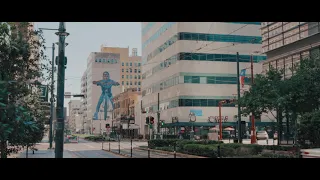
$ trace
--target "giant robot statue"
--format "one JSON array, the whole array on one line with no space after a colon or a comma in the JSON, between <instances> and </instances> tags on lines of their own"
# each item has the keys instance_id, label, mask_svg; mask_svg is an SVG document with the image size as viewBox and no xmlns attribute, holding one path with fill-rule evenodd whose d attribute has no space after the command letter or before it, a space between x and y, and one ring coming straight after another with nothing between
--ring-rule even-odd
<instances>
[{"instance_id":1,"label":"giant robot statue","mask_svg":"<svg viewBox=\"0 0 320 180\"><path fill-rule=\"evenodd\" d=\"M98 120L98 113L101 105L103 101L105 102L104 111L104 120L108 119L107 118L108 103L108 99L109 100L112 106L112 109L114 109L113 97L112 92L112 86L117 86L121 85L113 80L110 79L110 77L109 72L105 71L103 74L103 79L99 81L93 81L93 84L96 84L97 86L101 86L101 88L102 92L96 107L96 111L94 114L93 118L94 120Z\"/></svg>"}]
</instances>

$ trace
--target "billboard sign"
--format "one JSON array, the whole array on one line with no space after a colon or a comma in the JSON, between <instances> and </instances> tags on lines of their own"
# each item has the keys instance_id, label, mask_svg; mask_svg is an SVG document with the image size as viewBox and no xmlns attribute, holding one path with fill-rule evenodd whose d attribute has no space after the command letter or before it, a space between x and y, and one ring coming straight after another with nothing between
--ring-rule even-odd
<instances>
[{"instance_id":1,"label":"billboard sign","mask_svg":"<svg viewBox=\"0 0 320 180\"><path fill-rule=\"evenodd\" d=\"M196 116L203 116L202 110L200 109L192 109L191 108L190 113L192 113Z\"/></svg>"}]
</instances>

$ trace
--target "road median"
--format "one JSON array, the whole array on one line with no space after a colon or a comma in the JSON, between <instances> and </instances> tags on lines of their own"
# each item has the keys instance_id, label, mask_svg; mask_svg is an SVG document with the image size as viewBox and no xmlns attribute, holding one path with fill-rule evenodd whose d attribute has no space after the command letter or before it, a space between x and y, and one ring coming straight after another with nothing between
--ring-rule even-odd
<instances>
[{"instance_id":1,"label":"road median","mask_svg":"<svg viewBox=\"0 0 320 180\"><path fill-rule=\"evenodd\" d=\"M208 158L206 157L193 155L180 153L176 152L176 156L177 156L185 158ZM165 154L170 155L174 155L174 152L159 150L154 149L150 149L151 152L156 152ZM133 149L148 151L148 148L136 147L134 148Z\"/></svg>"}]
</instances>

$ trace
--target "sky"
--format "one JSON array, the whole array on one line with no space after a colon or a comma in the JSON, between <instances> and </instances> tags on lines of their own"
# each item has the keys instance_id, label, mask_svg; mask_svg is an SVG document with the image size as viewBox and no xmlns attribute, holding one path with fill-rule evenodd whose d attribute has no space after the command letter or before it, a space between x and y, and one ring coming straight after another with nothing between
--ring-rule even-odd
<instances>
[{"instance_id":1,"label":"sky","mask_svg":"<svg viewBox=\"0 0 320 180\"><path fill-rule=\"evenodd\" d=\"M111 47L129 47L130 53L132 48L138 48L138 55L141 55L141 22L66 22L66 31L71 34L65 39L68 44L66 48L66 54L68 62L66 72L65 92L70 92L73 94L80 94L81 78L86 67L87 58L91 52L99 52L102 44ZM58 36L54 34L57 31L44 30L43 33L46 43L45 42L46 47L52 47L52 43L58 42ZM35 22L35 29L42 28L47 28L58 29L59 22ZM47 48L45 53L51 60L52 54L52 48ZM71 99L65 99L64 102L65 107L68 107L68 103ZM58 49L56 45L55 56L57 56ZM71 98L75 100L80 98ZM56 75L54 80L57 80Z\"/></svg>"}]
</instances>

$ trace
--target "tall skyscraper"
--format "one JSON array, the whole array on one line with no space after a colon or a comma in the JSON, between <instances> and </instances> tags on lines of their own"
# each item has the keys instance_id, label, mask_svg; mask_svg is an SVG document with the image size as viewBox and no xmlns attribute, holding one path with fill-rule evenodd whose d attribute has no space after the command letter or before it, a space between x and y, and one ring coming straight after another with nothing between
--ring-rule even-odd
<instances>
[{"instance_id":1,"label":"tall skyscraper","mask_svg":"<svg viewBox=\"0 0 320 180\"><path fill-rule=\"evenodd\" d=\"M284 74L284 78L290 77L292 74L291 68L302 59L311 55L320 55L320 39L319 28L320 30L319 22L262 22L261 32L262 36L262 47L263 51L267 56L267 60L263 62L263 72L265 72L269 69L269 65L279 69L285 69Z\"/></svg>"},{"instance_id":2,"label":"tall skyscraper","mask_svg":"<svg viewBox=\"0 0 320 180\"><path fill-rule=\"evenodd\" d=\"M178 117L179 122L189 122L189 113L193 112L196 116L196 122L208 122L208 118L211 116L215 117L219 116L218 107L218 101L226 99L232 99L236 97L237 91L237 82L236 53L239 52L240 69L250 68L250 56L253 55L254 67L254 74L261 72L261 66L259 62L265 60L265 56L261 55L261 43L260 22L144 22L142 25L142 59L143 63L142 86L142 106L149 113L146 115L151 115L156 118L158 93L160 93L160 107L161 115L160 120L165 120L166 123L171 123L173 117ZM234 122L234 116L237 115L237 109L234 104L226 105L222 108L222 114L224 122ZM248 69L245 76L251 76L250 70ZM248 121L248 117L242 119Z\"/></svg>"}]
</instances>

